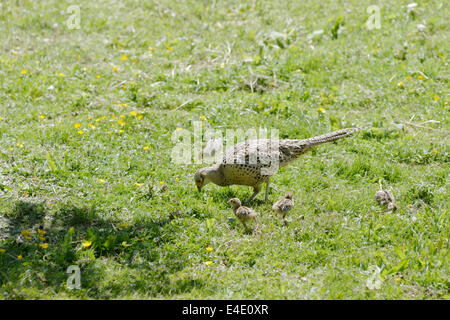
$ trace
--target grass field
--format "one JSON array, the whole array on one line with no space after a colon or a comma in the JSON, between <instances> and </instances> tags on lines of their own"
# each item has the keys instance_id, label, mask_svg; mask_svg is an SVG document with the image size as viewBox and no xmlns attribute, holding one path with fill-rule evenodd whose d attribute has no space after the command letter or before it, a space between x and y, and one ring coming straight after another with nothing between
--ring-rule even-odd
<instances>
[{"instance_id":1,"label":"grass field","mask_svg":"<svg viewBox=\"0 0 450 320\"><path fill-rule=\"evenodd\" d=\"M0 1L0 296L4 299L230 299L449 299L449 94L448 71L449 45L448 8L444 1L417 1L417 6L406 7L410 1L248 1L96 1L9 1ZM293 190L296 204L285 225L274 217L270 203L264 204L262 192L251 206L260 214L260 234L245 231L226 202L230 197L248 198L252 189L241 186L223 188L210 184L198 193L192 176L201 165L176 165L171 161L172 135L177 128L192 130L192 121L201 121L206 129L276 128L282 138L305 138L346 127L366 126L370 129L345 139L318 147L275 175L271 183L270 202L277 200L287 191ZM373 199L380 182L395 195L399 210L390 213ZM367 29L368 6L379 5L380 28ZM81 289L71 289L67 283L71 264L80 267ZM80 13L79 28L68 28L76 22L77 7ZM172 219L171 212L183 213Z\"/></svg>"}]
</instances>

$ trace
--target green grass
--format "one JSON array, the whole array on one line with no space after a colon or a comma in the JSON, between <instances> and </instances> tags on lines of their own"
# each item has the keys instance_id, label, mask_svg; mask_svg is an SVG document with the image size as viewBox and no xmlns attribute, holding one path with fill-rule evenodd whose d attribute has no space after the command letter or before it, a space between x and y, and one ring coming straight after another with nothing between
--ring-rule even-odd
<instances>
[{"instance_id":1,"label":"green grass","mask_svg":"<svg viewBox=\"0 0 450 320\"><path fill-rule=\"evenodd\" d=\"M408 1L375 1L381 8L381 29L368 30L365 26L371 1L254 1L244 4L240 1L126 1L20 1L2 1L0 16L0 278L0 296L5 299L64 298L120 299L125 298L197 299L449 299L449 160L448 9L442 1L419 1L413 12L407 12ZM171 160L172 134L178 126L192 131L192 121L199 121L203 115L205 128L277 128L282 138L305 138L341 128L366 125L371 129L336 143L324 145L283 169L273 178L270 199L275 201L292 189L297 204L285 226L274 217L270 204L263 204L261 194L252 205L260 215L260 235L245 232L225 201L234 196L244 199L252 193L248 187L221 188L211 184L198 194L192 176L201 165L175 165ZM399 209L388 213L373 200L380 179L395 195ZM66 284L68 266L77 264L81 270L81 290L70 290ZM68 30L69 5L80 5L81 29ZM170 212L181 211L182 215L171 220ZM38 228L47 232L39 240ZM418 23L427 27L419 32Z\"/></svg>"}]
</instances>

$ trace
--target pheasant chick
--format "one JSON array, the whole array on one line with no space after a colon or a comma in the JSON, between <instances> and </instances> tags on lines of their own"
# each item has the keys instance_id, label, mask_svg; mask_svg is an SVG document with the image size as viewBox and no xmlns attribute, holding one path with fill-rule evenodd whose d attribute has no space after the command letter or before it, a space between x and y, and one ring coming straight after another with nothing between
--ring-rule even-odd
<instances>
[{"instance_id":1,"label":"pheasant chick","mask_svg":"<svg viewBox=\"0 0 450 320\"><path fill-rule=\"evenodd\" d=\"M246 230L247 228L246 223L251 220L255 221L256 226L255 230L258 230L258 223L256 218L257 214L254 210L245 206L242 206L241 201L237 198L231 198L227 203L231 205L236 216L241 222Z\"/></svg>"},{"instance_id":2,"label":"pheasant chick","mask_svg":"<svg viewBox=\"0 0 450 320\"><path fill-rule=\"evenodd\" d=\"M389 191L388 190L380 189L380 190L376 192L375 197L376 201L380 204L386 206L386 204L388 209L393 211L397 210L397 206L395 203L395 202L393 194Z\"/></svg>"},{"instance_id":3,"label":"pheasant chick","mask_svg":"<svg viewBox=\"0 0 450 320\"><path fill-rule=\"evenodd\" d=\"M280 200L274 203L272 208L276 213L276 215L280 214L284 220L286 215L294 206L293 196L292 192L288 192L283 199Z\"/></svg>"}]
</instances>

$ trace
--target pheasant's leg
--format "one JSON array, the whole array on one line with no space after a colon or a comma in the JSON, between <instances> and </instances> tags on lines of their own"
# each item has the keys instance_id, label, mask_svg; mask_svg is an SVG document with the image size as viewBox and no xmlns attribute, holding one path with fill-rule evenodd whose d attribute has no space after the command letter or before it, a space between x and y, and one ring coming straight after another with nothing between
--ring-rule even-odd
<instances>
[{"instance_id":1,"label":"pheasant's leg","mask_svg":"<svg viewBox=\"0 0 450 320\"><path fill-rule=\"evenodd\" d=\"M260 191L262 186L258 185L254 187L254 192L250 198L246 201L245 201L244 205L246 205L256 197L256 196Z\"/></svg>"},{"instance_id":2,"label":"pheasant's leg","mask_svg":"<svg viewBox=\"0 0 450 320\"><path fill-rule=\"evenodd\" d=\"M269 189L270 181L270 177L268 177L266 183L266 187L265 198L264 202L267 202L268 200Z\"/></svg>"},{"instance_id":3,"label":"pheasant's leg","mask_svg":"<svg viewBox=\"0 0 450 320\"><path fill-rule=\"evenodd\" d=\"M256 217L252 218L254 219L256 225L255 230L255 231L259 230L258 222L257 221Z\"/></svg>"}]
</instances>

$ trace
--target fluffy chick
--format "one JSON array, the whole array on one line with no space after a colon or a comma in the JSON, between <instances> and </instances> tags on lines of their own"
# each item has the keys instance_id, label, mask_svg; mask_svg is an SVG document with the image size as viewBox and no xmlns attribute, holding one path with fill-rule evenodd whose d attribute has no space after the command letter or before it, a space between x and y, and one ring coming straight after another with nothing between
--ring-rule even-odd
<instances>
[{"instance_id":1,"label":"fluffy chick","mask_svg":"<svg viewBox=\"0 0 450 320\"><path fill-rule=\"evenodd\" d=\"M375 197L376 201L380 204L384 206L388 205L387 206L388 209L393 211L397 210L397 206L395 203L394 197L392 193L390 191L382 189L380 189L380 190L376 192Z\"/></svg>"},{"instance_id":2,"label":"fluffy chick","mask_svg":"<svg viewBox=\"0 0 450 320\"><path fill-rule=\"evenodd\" d=\"M251 220L255 221L256 226L255 230L258 230L258 223L256 218L257 214L254 210L245 206L242 206L241 201L237 198L231 198L227 203L231 205L236 216L241 222L247 230L247 228L246 223Z\"/></svg>"},{"instance_id":3,"label":"fluffy chick","mask_svg":"<svg viewBox=\"0 0 450 320\"><path fill-rule=\"evenodd\" d=\"M279 214L281 215L283 219L284 219L286 215L294 206L293 196L292 192L288 192L283 199L280 200L274 203L272 208L276 213L276 215Z\"/></svg>"}]
</instances>

